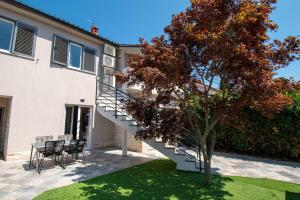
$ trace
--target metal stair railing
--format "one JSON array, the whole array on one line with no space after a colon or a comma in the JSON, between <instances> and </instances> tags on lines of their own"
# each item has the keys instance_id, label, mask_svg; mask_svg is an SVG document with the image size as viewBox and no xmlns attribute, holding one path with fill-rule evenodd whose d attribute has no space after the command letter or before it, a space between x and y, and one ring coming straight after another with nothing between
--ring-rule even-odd
<instances>
[{"instance_id":1,"label":"metal stair railing","mask_svg":"<svg viewBox=\"0 0 300 200\"><path fill-rule=\"evenodd\" d=\"M199 167L201 172L202 170L201 155L201 151L199 143L195 144L195 142L196 140L190 136L185 134L186 135L178 136L177 135L176 141L180 151L182 151L180 148L180 146L185 147L195 152L196 154L196 156L191 154L186 151L184 151L184 152L186 155L188 157L192 158L196 160L195 165L196 168L198 168L197 166L197 162L199 162Z\"/></svg>"},{"instance_id":2,"label":"metal stair railing","mask_svg":"<svg viewBox=\"0 0 300 200\"><path fill-rule=\"evenodd\" d=\"M125 107L126 103L130 103L133 101L138 101L138 99L126 93L120 89L117 88L101 81L99 77L97 77L97 100L100 101L99 97L103 98L111 103L111 104L107 103L106 103L102 101L101 103L108 107L113 108L115 113L114 115L116 119L118 117L118 113L119 111L125 113L127 118L128 117L130 118L137 123L139 123L131 117L127 112L126 114ZM127 111L130 113L130 110ZM113 104L113 106L111 105L112 103ZM113 98L114 100L111 99Z\"/></svg>"},{"instance_id":3,"label":"metal stair railing","mask_svg":"<svg viewBox=\"0 0 300 200\"><path fill-rule=\"evenodd\" d=\"M125 107L126 103L137 102L144 104L139 99L123 91L122 90L101 81L100 77L97 77L97 101L101 102L101 104L104 104L106 108L107 107L113 109L115 119L119 117L117 116L124 116L128 118L129 120L134 121L137 125L139 127L143 127L141 123L140 123L136 120L130 115L127 113L130 113L130 107L127 111ZM177 136L176 141L179 151L183 152L186 156L195 159L195 167L198 168L197 166L197 162L199 162L200 166L200 171L202 171L201 158L201 154L199 146L195 145L195 140L186 134L182 136ZM193 155L187 152L180 149L180 145L183 146L187 147L195 152L196 152L196 156ZM104 99L110 103L103 102L103 98Z\"/></svg>"}]
</instances>

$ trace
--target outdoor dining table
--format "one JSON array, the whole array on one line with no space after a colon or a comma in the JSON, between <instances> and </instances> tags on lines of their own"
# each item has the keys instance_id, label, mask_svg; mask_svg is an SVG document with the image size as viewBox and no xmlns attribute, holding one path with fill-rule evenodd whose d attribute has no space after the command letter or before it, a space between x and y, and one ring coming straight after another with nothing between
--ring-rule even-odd
<instances>
[{"instance_id":1,"label":"outdoor dining table","mask_svg":"<svg viewBox=\"0 0 300 200\"><path fill-rule=\"evenodd\" d=\"M30 170L31 166L34 166L35 167L37 172L38 172L39 156L39 152L43 150L45 147L45 143L31 143L31 150L29 164L29 168ZM70 144L70 141L65 141L68 143L65 143L64 148L64 150L68 149ZM35 154L36 160L34 165L33 162L32 158L34 149L35 149Z\"/></svg>"}]
</instances>

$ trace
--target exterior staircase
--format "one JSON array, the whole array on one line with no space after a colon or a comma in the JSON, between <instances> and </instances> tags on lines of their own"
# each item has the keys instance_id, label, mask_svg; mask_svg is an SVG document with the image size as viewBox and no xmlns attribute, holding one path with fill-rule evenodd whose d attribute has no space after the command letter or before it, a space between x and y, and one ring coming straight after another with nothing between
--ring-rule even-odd
<instances>
[{"instance_id":1,"label":"exterior staircase","mask_svg":"<svg viewBox=\"0 0 300 200\"><path fill-rule=\"evenodd\" d=\"M129 100L135 98L121 90L102 82L97 77L97 98L96 102L97 106L97 111L104 117L127 131L131 134L135 134L140 127L138 123L124 109L125 102ZM180 145L179 143L175 145L171 145L167 143L162 142L159 138L151 138L153 139L143 141L175 162L176 162L178 170L190 171L194 171L198 172L202 171L201 157L198 150L194 148L189 148L184 145Z\"/></svg>"}]
</instances>

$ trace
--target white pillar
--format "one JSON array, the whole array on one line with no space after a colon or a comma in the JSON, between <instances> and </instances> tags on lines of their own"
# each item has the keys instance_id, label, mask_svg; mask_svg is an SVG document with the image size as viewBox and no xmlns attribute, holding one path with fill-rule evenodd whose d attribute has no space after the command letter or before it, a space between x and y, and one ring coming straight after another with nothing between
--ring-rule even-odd
<instances>
[{"instance_id":1,"label":"white pillar","mask_svg":"<svg viewBox=\"0 0 300 200\"><path fill-rule=\"evenodd\" d=\"M127 156L127 151L128 147L127 140L127 132L128 131L124 130L121 132L123 133L122 142L122 156Z\"/></svg>"},{"instance_id":2,"label":"white pillar","mask_svg":"<svg viewBox=\"0 0 300 200\"><path fill-rule=\"evenodd\" d=\"M77 124L76 128L77 126L76 135L76 139L79 139L80 130L80 126L81 114L81 108L82 107L78 106L78 115L77 120Z\"/></svg>"},{"instance_id":3,"label":"white pillar","mask_svg":"<svg viewBox=\"0 0 300 200\"><path fill-rule=\"evenodd\" d=\"M89 122L88 127L89 125L88 129L87 138L88 149L91 149L92 145L92 133L93 117L93 108L91 108L93 107L89 108Z\"/></svg>"}]
</instances>

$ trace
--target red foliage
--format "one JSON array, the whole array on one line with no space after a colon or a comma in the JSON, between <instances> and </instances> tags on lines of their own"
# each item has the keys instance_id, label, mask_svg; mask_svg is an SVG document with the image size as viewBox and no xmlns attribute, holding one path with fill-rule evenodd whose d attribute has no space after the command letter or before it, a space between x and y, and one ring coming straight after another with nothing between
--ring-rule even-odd
<instances>
[{"instance_id":1,"label":"red foliage","mask_svg":"<svg viewBox=\"0 0 300 200\"><path fill-rule=\"evenodd\" d=\"M284 92L298 85L282 78L275 80L276 71L289 65L293 61L300 58L300 41L297 37L289 36L283 41L276 40L271 42L267 32L277 30L277 25L270 20L270 14L274 8L273 6L276 0L191 0L191 6L184 11L173 17L172 23L165 28L166 35L154 38L151 44L141 39L141 54L132 58L129 63L130 71L128 75L118 75L118 80L125 81L130 85L139 84L143 85L143 94L140 100L129 106L129 110L136 119L143 124L143 129L136 134L144 139L156 136L162 136L164 140L174 141L177 136L187 133L191 134L200 145L201 151L204 158L205 174L206 174L205 183L210 184L210 162L216 136L214 128L217 123L242 125L244 120L243 111L245 107L252 107L269 117L292 103L290 97L285 96ZM159 94L155 100L151 99L153 89ZM169 104L175 101L179 107L171 108Z\"/></svg>"},{"instance_id":2,"label":"red foliage","mask_svg":"<svg viewBox=\"0 0 300 200\"><path fill-rule=\"evenodd\" d=\"M277 25L269 19L270 14L274 8L275 0L191 0L191 6L184 11L173 17L172 23L165 28L166 35L154 38L151 44L141 39L141 54L134 57L130 60L130 74L117 74L118 80L129 85L143 84L143 96L141 100L144 104L136 103L135 110L160 109L163 113L164 109L161 105L165 105L175 100L182 107L181 111L173 109L172 113L177 113L172 121L164 120L161 113L159 122L160 126L172 127L178 127L177 124L182 125L187 116L183 114L190 105L189 101L192 95L199 97L197 102L203 110L209 126L216 120L222 123L232 123L243 119L242 112L245 107L253 107L267 116L272 116L272 114L281 110L292 103L291 99L284 95L284 91L298 85L282 78L275 80L276 70L286 67L293 61L299 58L300 50L299 46L300 42L297 37L289 36L283 41L276 40L271 42L267 32L277 30ZM150 92L155 89L159 95L155 100L149 100ZM155 135L153 129L149 128L149 132L143 131L144 135L151 136ZM140 116L141 121L149 121L146 117ZM180 134L181 128L173 133ZM197 121L197 117L193 115L192 119ZM168 132L162 131L162 136ZM217 91L213 90L215 86Z\"/></svg>"}]
</instances>

